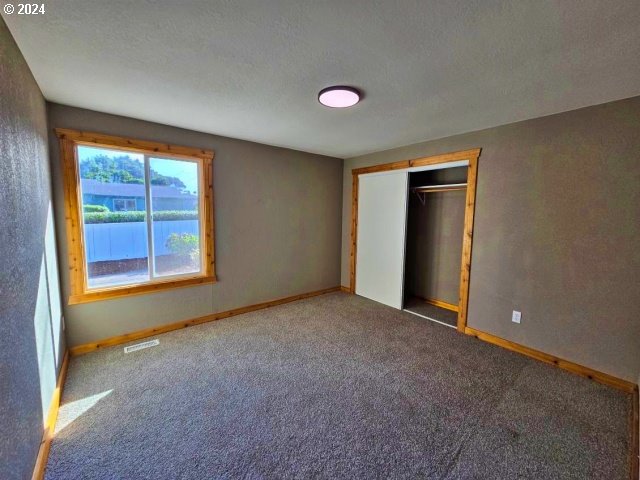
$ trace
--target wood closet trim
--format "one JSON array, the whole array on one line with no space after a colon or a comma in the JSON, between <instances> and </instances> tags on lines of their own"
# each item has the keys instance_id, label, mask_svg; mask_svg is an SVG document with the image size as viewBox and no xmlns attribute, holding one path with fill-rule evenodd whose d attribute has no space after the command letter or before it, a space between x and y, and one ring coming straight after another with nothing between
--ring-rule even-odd
<instances>
[{"instance_id":1,"label":"wood closet trim","mask_svg":"<svg viewBox=\"0 0 640 480\"><path fill-rule=\"evenodd\" d=\"M469 162L468 168L466 202L465 210L459 297L457 330L464 334L467 323L468 300L474 216L475 206L478 158L481 152L480 148L472 149L413 159L353 169L352 174L351 244L350 251L350 282L349 291L355 294L357 251L358 209L358 197L359 175L363 174L405 169L464 160Z\"/></svg>"},{"instance_id":2,"label":"wood closet trim","mask_svg":"<svg viewBox=\"0 0 640 480\"><path fill-rule=\"evenodd\" d=\"M469 292L473 231L475 206L477 175L477 166L480 150L478 149L476 156L469 159L467 179L467 184L463 240L460 281L459 307L457 328L459 332L464 333L467 325L468 309L468 296Z\"/></svg>"},{"instance_id":3,"label":"wood closet trim","mask_svg":"<svg viewBox=\"0 0 640 480\"><path fill-rule=\"evenodd\" d=\"M438 164L461 160L470 160L473 158L477 161L481 151L481 148L467 150L454 152L432 156L416 158L417 159L399 161L395 162L358 168L352 170L352 174L356 175L394 170Z\"/></svg>"}]
</instances>

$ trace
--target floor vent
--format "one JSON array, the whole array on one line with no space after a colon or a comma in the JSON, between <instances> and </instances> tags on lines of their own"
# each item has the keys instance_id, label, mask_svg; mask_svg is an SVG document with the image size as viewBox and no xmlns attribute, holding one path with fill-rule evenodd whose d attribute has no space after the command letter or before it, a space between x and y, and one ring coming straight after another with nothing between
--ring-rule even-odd
<instances>
[{"instance_id":1,"label":"floor vent","mask_svg":"<svg viewBox=\"0 0 640 480\"><path fill-rule=\"evenodd\" d=\"M124 346L124 351L125 353L129 353L148 348L156 346L160 343L158 339L153 339L155 340L148 341L133 345L125 347Z\"/></svg>"}]
</instances>

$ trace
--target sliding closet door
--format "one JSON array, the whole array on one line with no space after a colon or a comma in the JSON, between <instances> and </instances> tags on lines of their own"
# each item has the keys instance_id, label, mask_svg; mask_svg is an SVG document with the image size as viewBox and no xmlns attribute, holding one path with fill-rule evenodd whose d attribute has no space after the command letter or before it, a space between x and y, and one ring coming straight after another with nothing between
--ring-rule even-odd
<instances>
[{"instance_id":1,"label":"sliding closet door","mask_svg":"<svg viewBox=\"0 0 640 480\"><path fill-rule=\"evenodd\" d=\"M358 200L357 249L356 272L356 293L360 295L401 310L403 303L404 268L406 216L408 184L408 175L406 171L368 174L359 175Z\"/></svg>"}]
</instances>

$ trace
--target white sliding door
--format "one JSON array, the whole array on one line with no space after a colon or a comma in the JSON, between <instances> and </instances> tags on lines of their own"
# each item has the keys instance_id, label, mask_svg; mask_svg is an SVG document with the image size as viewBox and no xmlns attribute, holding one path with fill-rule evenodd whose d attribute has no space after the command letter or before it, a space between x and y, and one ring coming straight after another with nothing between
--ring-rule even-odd
<instances>
[{"instance_id":1,"label":"white sliding door","mask_svg":"<svg viewBox=\"0 0 640 480\"><path fill-rule=\"evenodd\" d=\"M406 215L408 188L408 171L367 174L359 175L358 200L357 249L356 274L356 293L360 295L401 310L403 302Z\"/></svg>"}]
</instances>

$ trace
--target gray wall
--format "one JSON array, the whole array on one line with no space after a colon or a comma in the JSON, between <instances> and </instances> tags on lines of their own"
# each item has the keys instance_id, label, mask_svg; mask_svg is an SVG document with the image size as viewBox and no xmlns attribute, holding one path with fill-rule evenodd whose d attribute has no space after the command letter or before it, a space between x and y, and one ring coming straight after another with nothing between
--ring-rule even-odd
<instances>
[{"instance_id":1,"label":"gray wall","mask_svg":"<svg viewBox=\"0 0 640 480\"><path fill-rule=\"evenodd\" d=\"M214 178L216 273L220 281L216 284L177 289L164 292L64 307L69 345L74 346L112 336L274 299L340 285L340 256L341 224L340 220L342 160L175 128L147 122L49 103L50 149L52 153L55 201L59 230L60 259L65 303L69 293L68 268L58 141L53 132L56 127L72 128L215 150Z\"/></svg>"},{"instance_id":2,"label":"gray wall","mask_svg":"<svg viewBox=\"0 0 640 480\"><path fill-rule=\"evenodd\" d=\"M640 371L640 157L640 96L630 99L404 147L346 160L344 165L343 188L342 285L349 285L349 245L351 205L351 169L359 167L477 147L482 147L479 166L468 319L469 326L634 382ZM511 323L513 309L522 310L522 324Z\"/></svg>"},{"instance_id":3,"label":"gray wall","mask_svg":"<svg viewBox=\"0 0 640 480\"><path fill-rule=\"evenodd\" d=\"M61 310L52 213L45 101L29 69L2 19L0 19L0 223L0 256L2 263L0 270L0 479L26 479L31 477L43 433L43 421L48 411L65 347L62 332Z\"/></svg>"}]
</instances>

